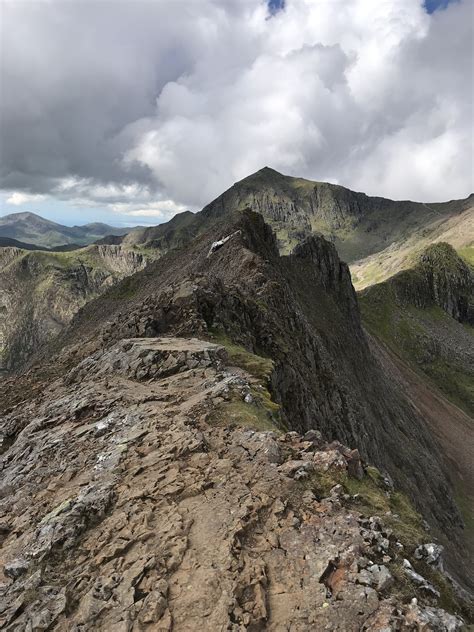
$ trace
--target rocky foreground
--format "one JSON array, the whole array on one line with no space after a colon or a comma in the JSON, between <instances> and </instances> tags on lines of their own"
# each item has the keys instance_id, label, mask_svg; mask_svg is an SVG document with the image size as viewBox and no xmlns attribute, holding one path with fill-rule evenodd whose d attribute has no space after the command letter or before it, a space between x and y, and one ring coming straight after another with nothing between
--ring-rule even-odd
<instances>
[{"instance_id":1,"label":"rocky foreground","mask_svg":"<svg viewBox=\"0 0 474 632\"><path fill-rule=\"evenodd\" d=\"M399 508L405 507L389 482L360 460L359 453L336 442L326 444L315 429L302 435L279 428L278 407L269 398L264 380L235 363L223 346L196 339L163 337L127 339L88 357L33 399L8 410L2 421L3 443L0 521L2 583L0 625L7 631L69 630L126 632L144 630L206 631L409 630L455 631L462 628L462 618L439 607L448 603L449 583L441 572L441 550L419 524L416 512L396 514L388 508L397 498ZM388 509L374 516L373 507Z\"/></svg>"}]
</instances>

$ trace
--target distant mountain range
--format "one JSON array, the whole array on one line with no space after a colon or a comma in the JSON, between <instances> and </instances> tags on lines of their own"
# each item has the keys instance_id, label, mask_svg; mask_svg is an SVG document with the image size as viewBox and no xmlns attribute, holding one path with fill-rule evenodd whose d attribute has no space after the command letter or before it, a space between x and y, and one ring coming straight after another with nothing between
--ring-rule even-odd
<instances>
[{"instance_id":1,"label":"distant mountain range","mask_svg":"<svg viewBox=\"0 0 474 632\"><path fill-rule=\"evenodd\" d=\"M22 248L31 250L35 246L48 249L66 245L86 246L108 235L124 235L132 228L118 228L102 223L92 223L81 226L68 227L51 221L31 212L21 212L0 217L0 238L12 239L23 243ZM2 246L8 245L0 242Z\"/></svg>"}]
</instances>

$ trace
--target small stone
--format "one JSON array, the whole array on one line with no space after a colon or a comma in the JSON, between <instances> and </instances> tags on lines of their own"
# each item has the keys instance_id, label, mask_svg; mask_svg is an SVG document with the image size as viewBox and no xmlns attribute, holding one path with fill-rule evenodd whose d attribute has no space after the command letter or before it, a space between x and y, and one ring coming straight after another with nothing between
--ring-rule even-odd
<instances>
[{"instance_id":1,"label":"small stone","mask_svg":"<svg viewBox=\"0 0 474 632\"><path fill-rule=\"evenodd\" d=\"M303 440L306 441L313 443L313 445L320 444L322 441L322 436L320 432L316 430L312 429L304 433Z\"/></svg>"},{"instance_id":2,"label":"small stone","mask_svg":"<svg viewBox=\"0 0 474 632\"><path fill-rule=\"evenodd\" d=\"M9 562L4 565L4 574L13 579L16 579L26 573L29 567L29 562L21 558L17 558Z\"/></svg>"},{"instance_id":3,"label":"small stone","mask_svg":"<svg viewBox=\"0 0 474 632\"><path fill-rule=\"evenodd\" d=\"M344 488L339 484L336 485L330 489L330 495L338 498L344 495Z\"/></svg>"},{"instance_id":4,"label":"small stone","mask_svg":"<svg viewBox=\"0 0 474 632\"><path fill-rule=\"evenodd\" d=\"M293 477L296 480L302 480L308 478L308 472L304 469L301 468L296 471Z\"/></svg>"},{"instance_id":5,"label":"small stone","mask_svg":"<svg viewBox=\"0 0 474 632\"><path fill-rule=\"evenodd\" d=\"M371 564L371 562L368 558L364 557L360 557L357 561L357 565L359 569L364 569Z\"/></svg>"},{"instance_id":6,"label":"small stone","mask_svg":"<svg viewBox=\"0 0 474 632\"><path fill-rule=\"evenodd\" d=\"M388 569L383 565L379 565L373 564L360 572L357 576L358 583L369 586L373 586L379 591L385 591L393 584L394 580Z\"/></svg>"},{"instance_id":7,"label":"small stone","mask_svg":"<svg viewBox=\"0 0 474 632\"><path fill-rule=\"evenodd\" d=\"M312 464L310 461L294 460L289 460L284 463L278 467L278 470L284 474L291 477L301 470L306 472L312 469Z\"/></svg>"}]
</instances>

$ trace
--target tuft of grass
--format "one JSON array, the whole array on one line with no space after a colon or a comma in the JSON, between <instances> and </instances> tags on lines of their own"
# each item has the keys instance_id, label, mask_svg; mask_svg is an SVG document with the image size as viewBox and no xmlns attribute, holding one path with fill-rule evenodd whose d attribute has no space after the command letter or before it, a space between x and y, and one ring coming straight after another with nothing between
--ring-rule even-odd
<instances>
[{"instance_id":1,"label":"tuft of grass","mask_svg":"<svg viewBox=\"0 0 474 632\"><path fill-rule=\"evenodd\" d=\"M271 394L268 388L273 367L273 361L248 351L243 347L232 342L228 336L221 332L213 330L210 335L211 341L226 348L229 359L229 364L240 368L248 373L253 379L250 385L250 393L253 399L252 403L245 403L240 392L232 393L231 400L223 403L212 412L208 420L210 424L223 425L235 424L261 431L266 430L279 431L286 430L281 417L281 406L272 400Z\"/></svg>"},{"instance_id":2,"label":"tuft of grass","mask_svg":"<svg viewBox=\"0 0 474 632\"><path fill-rule=\"evenodd\" d=\"M246 371L251 375L265 384L267 384L273 369L273 360L252 353L248 351L243 347L232 342L224 333L213 330L210 337L212 341L224 347L228 353L230 364L238 367Z\"/></svg>"},{"instance_id":3,"label":"tuft of grass","mask_svg":"<svg viewBox=\"0 0 474 632\"><path fill-rule=\"evenodd\" d=\"M467 246L466 246L457 250L458 253L462 258L465 261L471 266L474 267L474 243Z\"/></svg>"},{"instance_id":4,"label":"tuft of grass","mask_svg":"<svg viewBox=\"0 0 474 632\"><path fill-rule=\"evenodd\" d=\"M213 425L225 426L236 425L258 431L279 431L280 429L265 409L255 404L248 404L242 400L236 398L228 402L223 403L213 411L208 419L208 424Z\"/></svg>"}]
</instances>

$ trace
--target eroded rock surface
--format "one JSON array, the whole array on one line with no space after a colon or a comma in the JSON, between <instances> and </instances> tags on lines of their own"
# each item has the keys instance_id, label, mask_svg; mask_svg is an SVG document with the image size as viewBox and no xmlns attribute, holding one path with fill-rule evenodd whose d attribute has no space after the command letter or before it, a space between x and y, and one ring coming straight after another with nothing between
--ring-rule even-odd
<instances>
[{"instance_id":1,"label":"eroded rock surface","mask_svg":"<svg viewBox=\"0 0 474 632\"><path fill-rule=\"evenodd\" d=\"M248 410L262 405L248 394L262 388L255 377L230 365L224 348L198 339L151 338L125 340L81 363L35 398L10 410L2 420L4 446L0 500L1 567L2 571L0 625L9 632L49 630L136 632L144 630L205 631L410 630L459 630L462 620L438 608L436 596L428 595L426 603L404 603L385 561L397 558L398 542L381 518L362 516L339 484L325 494L316 492L311 480L338 471L360 480L366 476L358 454L336 442L327 445L315 429L305 434L253 429L229 420L224 403L231 401Z\"/></svg>"}]
</instances>

